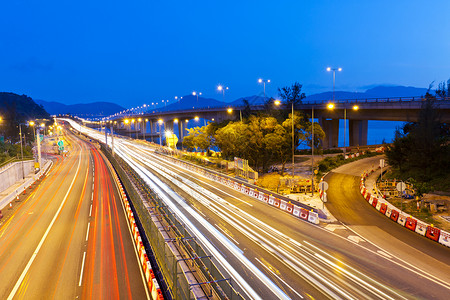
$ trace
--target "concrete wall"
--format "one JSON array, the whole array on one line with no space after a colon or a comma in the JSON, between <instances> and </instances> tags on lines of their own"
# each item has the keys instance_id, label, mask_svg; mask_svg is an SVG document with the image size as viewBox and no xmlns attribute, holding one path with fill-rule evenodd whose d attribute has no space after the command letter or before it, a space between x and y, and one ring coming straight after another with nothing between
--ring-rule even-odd
<instances>
[{"instance_id":1,"label":"concrete wall","mask_svg":"<svg viewBox=\"0 0 450 300\"><path fill-rule=\"evenodd\" d=\"M0 193L7 189L18 181L23 180L22 173L22 162L14 162L7 166L6 166L0 170ZM24 173L25 177L34 171L34 160L23 161Z\"/></svg>"}]
</instances>

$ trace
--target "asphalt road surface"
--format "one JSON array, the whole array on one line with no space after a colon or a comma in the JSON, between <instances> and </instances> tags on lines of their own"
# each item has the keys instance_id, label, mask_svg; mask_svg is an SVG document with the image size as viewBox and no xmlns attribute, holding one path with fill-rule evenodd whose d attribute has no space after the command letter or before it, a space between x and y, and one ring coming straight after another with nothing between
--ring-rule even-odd
<instances>
[{"instance_id":1,"label":"asphalt road surface","mask_svg":"<svg viewBox=\"0 0 450 300\"><path fill-rule=\"evenodd\" d=\"M33 190L21 196L20 201L15 203L14 210L8 217L1 220L0 229L0 299L148 299L148 291L143 281L141 272L122 205L113 180L104 158L91 144L70 135L71 150L69 156L64 158L60 157L45 179Z\"/></svg>"},{"instance_id":2,"label":"asphalt road surface","mask_svg":"<svg viewBox=\"0 0 450 300\"><path fill-rule=\"evenodd\" d=\"M368 228L362 235L357 232L358 226L348 226L344 223L314 225L300 220L288 214L171 162L168 158L155 154L153 149L141 142L133 142L128 139L115 138L115 151L133 167L191 232L214 257L215 263L220 266L226 277L232 278L233 286L249 299L416 299L447 299L450 291L450 269L448 264L429 255L417 256L417 250L406 240L394 248L384 232L371 225L362 225ZM342 182L334 183L329 194L330 203L342 196L347 207L341 211L346 214L364 214L374 213L364 210L359 212L358 207L367 204L361 201L356 208L346 202L348 197L357 197L353 190L353 183L346 177ZM82 130L96 139L104 140L104 136L87 129ZM439 247L444 255L448 249ZM346 209L357 211L347 213Z\"/></svg>"}]
</instances>

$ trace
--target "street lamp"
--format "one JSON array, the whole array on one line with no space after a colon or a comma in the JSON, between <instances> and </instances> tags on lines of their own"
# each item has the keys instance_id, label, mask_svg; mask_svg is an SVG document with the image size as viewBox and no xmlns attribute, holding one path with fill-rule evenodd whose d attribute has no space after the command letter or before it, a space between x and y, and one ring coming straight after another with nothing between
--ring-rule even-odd
<instances>
[{"instance_id":1,"label":"street lamp","mask_svg":"<svg viewBox=\"0 0 450 300\"><path fill-rule=\"evenodd\" d=\"M197 97L197 102L198 104L198 99L199 95L203 95L201 94L203 93L194 91L192 94L192 95Z\"/></svg>"},{"instance_id":2,"label":"street lamp","mask_svg":"<svg viewBox=\"0 0 450 300\"><path fill-rule=\"evenodd\" d=\"M343 139L344 145L344 151L343 149L344 158L345 160L346 152L346 112L347 108L345 104L344 105L344 135ZM334 105L333 103L329 103L327 106L327 108L331 110L334 109ZM355 111L359 110L359 106L357 105L353 105L352 108Z\"/></svg>"},{"instance_id":3,"label":"street lamp","mask_svg":"<svg viewBox=\"0 0 450 300\"><path fill-rule=\"evenodd\" d=\"M161 120L160 118L158 121L159 126L160 142L160 149L162 146L162 131L161 126L163 122L162 118Z\"/></svg>"},{"instance_id":4,"label":"street lamp","mask_svg":"<svg viewBox=\"0 0 450 300\"><path fill-rule=\"evenodd\" d=\"M131 127L130 120L129 119L125 119L124 122L127 126L128 125L129 123L129 134L130 139L131 137Z\"/></svg>"},{"instance_id":5,"label":"street lamp","mask_svg":"<svg viewBox=\"0 0 450 300\"><path fill-rule=\"evenodd\" d=\"M291 116L292 120L292 176L294 180L294 158L295 160L294 153L295 148L294 137L294 101L291 102L292 106L292 112ZM277 105L277 106L281 104L281 101L275 99L274 104Z\"/></svg>"},{"instance_id":6,"label":"street lamp","mask_svg":"<svg viewBox=\"0 0 450 300\"><path fill-rule=\"evenodd\" d=\"M229 88L230 87L225 87L221 85L220 84L217 88L217 89L220 93L221 91L223 95L223 101L225 98L225 90L228 90Z\"/></svg>"},{"instance_id":7,"label":"street lamp","mask_svg":"<svg viewBox=\"0 0 450 300\"><path fill-rule=\"evenodd\" d=\"M30 121L29 123L29 127L30 126L33 128L34 142L36 142L36 138L35 131L34 127L35 123L34 121Z\"/></svg>"},{"instance_id":8,"label":"street lamp","mask_svg":"<svg viewBox=\"0 0 450 300\"><path fill-rule=\"evenodd\" d=\"M332 68L328 67L327 70L328 72L333 71L333 102L335 99L335 72L338 71L338 72L342 71L342 68Z\"/></svg>"},{"instance_id":9,"label":"street lamp","mask_svg":"<svg viewBox=\"0 0 450 300\"><path fill-rule=\"evenodd\" d=\"M258 83L263 83L264 89L264 102L266 97L266 93L265 89L266 83L270 83L271 82L270 79L264 80L266 79L259 78L258 81Z\"/></svg>"}]
</instances>

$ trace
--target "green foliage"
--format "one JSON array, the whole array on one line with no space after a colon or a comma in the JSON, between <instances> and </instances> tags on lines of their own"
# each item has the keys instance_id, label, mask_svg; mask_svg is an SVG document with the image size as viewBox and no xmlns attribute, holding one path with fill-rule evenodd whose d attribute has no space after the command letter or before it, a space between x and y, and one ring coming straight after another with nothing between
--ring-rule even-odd
<instances>
[{"instance_id":1,"label":"green foliage","mask_svg":"<svg viewBox=\"0 0 450 300\"><path fill-rule=\"evenodd\" d=\"M26 124L29 120L42 119L46 119L50 120L50 115L45 111L41 105L37 105L31 98L24 95L19 95L11 93L0 92L0 115L2 118L0 130L1 134L5 136L5 139L9 139L13 141L19 141L19 130L18 125L19 123ZM32 129L22 125L22 132L28 136L28 137L33 136Z\"/></svg>"},{"instance_id":2,"label":"green foliage","mask_svg":"<svg viewBox=\"0 0 450 300\"><path fill-rule=\"evenodd\" d=\"M266 111L257 115L252 115L248 101L244 101L245 105L242 121L223 123L218 124L212 123L205 127L189 130L189 134L183 139L183 146L190 150L199 149L205 149L206 142L209 142L208 146L217 146L221 151L223 158L231 160L235 157L247 159L252 169L266 171L273 163L281 163L283 171L286 163L292 156L292 136L294 132L294 151L302 144L311 145L311 123L302 112L295 111L292 115L292 104L300 104L305 95L301 91L302 85L296 82L292 86L279 89L280 96L286 105L282 107L275 107L273 98L265 103ZM319 125L315 124L314 130L315 134L314 142L315 148L320 148L320 140L326 136Z\"/></svg>"},{"instance_id":3,"label":"green foliage","mask_svg":"<svg viewBox=\"0 0 450 300\"><path fill-rule=\"evenodd\" d=\"M197 127L189 129L188 130L188 135L183 138L183 146L189 150L191 151L194 150L199 150L206 151L209 147L211 143L209 135L207 133L208 131L206 126L203 127Z\"/></svg>"},{"instance_id":4,"label":"green foliage","mask_svg":"<svg viewBox=\"0 0 450 300\"><path fill-rule=\"evenodd\" d=\"M402 128L397 130L395 138L392 144L388 149L386 155L389 163L398 173L401 179L413 178L418 182L429 183L442 180L447 177L448 171L450 167L450 129L449 124L440 123L440 112L436 104L436 98L428 93L422 106L417 123L408 123ZM424 190L428 191L432 187L426 184ZM438 183L438 185L447 189L444 185Z\"/></svg>"},{"instance_id":5,"label":"green foliage","mask_svg":"<svg viewBox=\"0 0 450 300\"><path fill-rule=\"evenodd\" d=\"M320 175L330 171L342 165L361 159L378 155L377 153L372 152L368 152L364 154L357 157L352 158L344 159L344 155L339 155L332 157L327 157L318 163L319 176Z\"/></svg>"}]
</instances>

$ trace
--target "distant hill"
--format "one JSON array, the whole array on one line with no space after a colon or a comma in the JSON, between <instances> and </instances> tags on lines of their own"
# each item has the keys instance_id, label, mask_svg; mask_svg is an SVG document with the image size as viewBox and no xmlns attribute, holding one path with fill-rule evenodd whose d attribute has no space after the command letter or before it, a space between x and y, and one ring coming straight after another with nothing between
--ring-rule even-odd
<instances>
[{"instance_id":1,"label":"distant hill","mask_svg":"<svg viewBox=\"0 0 450 300\"><path fill-rule=\"evenodd\" d=\"M187 95L182 97L179 101L171 104L164 107L160 107L152 109L150 105L148 111L166 111L181 110L197 108L201 109L203 108L220 107L228 104L227 103L210 98L204 98L200 96L197 101L197 96Z\"/></svg>"},{"instance_id":2,"label":"distant hill","mask_svg":"<svg viewBox=\"0 0 450 300\"><path fill-rule=\"evenodd\" d=\"M180 101L171 104L164 107L160 107L153 109L149 107L148 112L153 111L168 111L201 108L231 106L244 106L244 100L248 101L250 105L257 105L264 104L264 96L256 95L239 98L230 102L225 102L210 98L199 97L197 102L197 97L192 95L187 95L182 97ZM367 90L364 92L356 92L336 91L335 95L335 99L354 99L377 98L415 97L419 97L425 95L427 88L422 88L399 86L377 86ZM333 92L325 92L307 96L304 101L316 101L329 100L333 98Z\"/></svg>"},{"instance_id":3,"label":"distant hill","mask_svg":"<svg viewBox=\"0 0 450 300\"><path fill-rule=\"evenodd\" d=\"M7 92L0 92L0 115L2 119L2 126L0 127L0 131L7 137L18 137L18 130L17 125L20 123L24 124L23 131L28 127L24 125L31 120L42 119L46 119L50 120L50 115L42 106L37 104L33 99L25 95L19 95Z\"/></svg>"},{"instance_id":4,"label":"distant hill","mask_svg":"<svg viewBox=\"0 0 450 300\"><path fill-rule=\"evenodd\" d=\"M49 113L53 115L64 114L71 114L76 116L89 118L96 117L102 117L111 115L126 109L121 106L110 102L95 102L83 104L79 104L67 105L57 102L49 102L42 100L36 100L36 102L42 105Z\"/></svg>"},{"instance_id":5,"label":"distant hill","mask_svg":"<svg viewBox=\"0 0 450 300\"><path fill-rule=\"evenodd\" d=\"M353 99L376 98L387 98L410 97L418 97L426 95L427 90L426 88L422 88L399 86L377 86L367 90L364 92L355 92L335 91L335 99ZM308 95L305 101L311 101L328 100L333 99L333 92L325 92L316 94Z\"/></svg>"}]
</instances>

